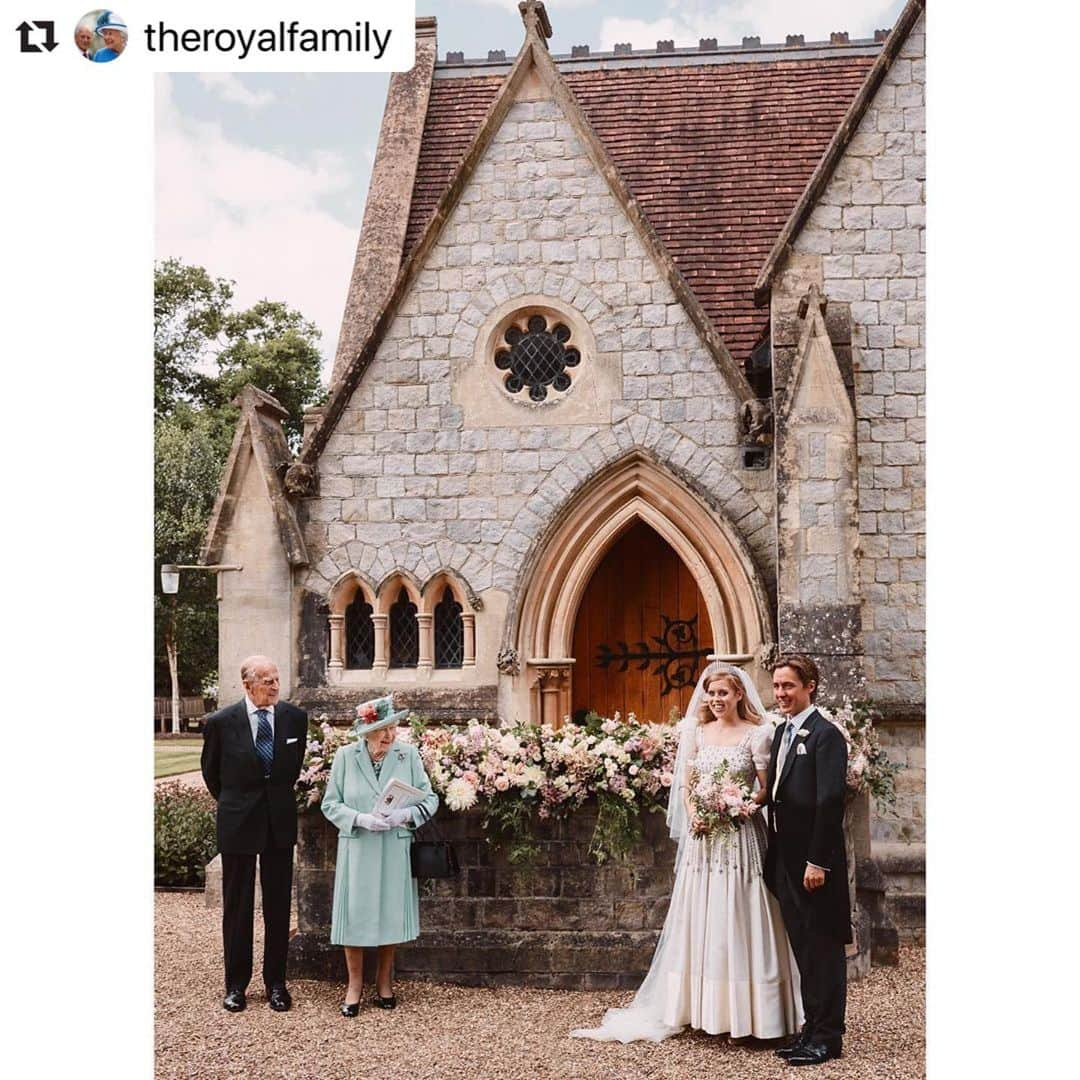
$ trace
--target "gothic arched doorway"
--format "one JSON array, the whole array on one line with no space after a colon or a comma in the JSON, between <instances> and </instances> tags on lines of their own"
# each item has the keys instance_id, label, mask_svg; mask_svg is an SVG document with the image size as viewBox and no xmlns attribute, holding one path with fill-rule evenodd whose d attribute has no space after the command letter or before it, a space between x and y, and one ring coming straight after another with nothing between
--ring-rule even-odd
<instances>
[{"instance_id":1,"label":"gothic arched doorway","mask_svg":"<svg viewBox=\"0 0 1080 1080\"><path fill-rule=\"evenodd\" d=\"M713 649L713 634L705 601L693 576L674 549L643 520L633 522L610 548L588 582L575 620L572 653L576 660L573 676L572 706L575 714L592 709L607 717L617 710L625 716L632 711L640 721L667 722L673 708L682 716L706 657Z\"/></svg>"}]
</instances>

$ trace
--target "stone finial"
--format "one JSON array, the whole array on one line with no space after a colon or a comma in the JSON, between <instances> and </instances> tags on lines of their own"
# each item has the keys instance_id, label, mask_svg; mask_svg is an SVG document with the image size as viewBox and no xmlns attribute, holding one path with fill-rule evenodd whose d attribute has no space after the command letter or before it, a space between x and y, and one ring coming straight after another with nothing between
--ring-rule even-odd
<instances>
[{"instance_id":1,"label":"stone finial","mask_svg":"<svg viewBox=\"0 0 1080 1080\"><path fill-rule=\"evenodd\" d=\"M665 40L658 40L656 44L656 49L657 53L674 53L674 39L667 39Z\"/></svg>"},{"instance_id":2,"label":"stone finial","mask_svg":"<svg viewBox=\"0 0 1080 1080\"><path fill-rule=\"evenodd\" d=\"M742 48L759 48L761 45L761 41L760 36L744 36L742 40Z\"/></svg>"},{"instance_id":3,"label":"stone finial","mask_svg":"<svg viewBox=\"0 0 1080 1080\"><path fill-rule=\"evenodd\" d=\"M523 0L517 5L527 30L534 30L545 42L552 37L553 31L544 4L541 0Z\"/></svg>"},{"instance_id":4,"label":"stone finial","mask_svg":"<svg viewBox=\"0 0 1080 1080\"><path fill-rule=\"evenodd\" d=\"M804 34L787 34L785 44L788 46L800 46L805 44L804 38Z\"/></svg>"},{"instance_id":5,"label":"stone finial","mask_svg":"<svg viewBox=\"0 0 1080 1080\"><path fill-rule=\"evenodd\" d=\"M499 50L489 50L487 56L488 62L497 61L504 62L506 59L506 51L501 49Z\"/></svg>"},{"instance_id":6,"label":"stone finial","mask_svg":"<svg viewBox=\"0 0 1080 1080\"><path fill-rule=\"evenodd\" d=\"M632 43L615 43L614 48L614 55L630 55L632 52Z\"/></svg>"},{"instance_id":7,"label":"stone finial","mask_svg":"<svg viewBox=\"0 0 1080 1080\"><path fill-rule=\"evenodd\" d=\"M798 310L799 319L806 319L811 307L818 308L824 317L828 304L828 299L820 290L816 283L811 283L806 293L800 300Z\"/></svg>"},{"instance_id":8,"label":"stone finial","mask_svg":"<svg viewBox=\"0 0 1080 1080\"><path fill-rule=\"evenodd\" d=\"M464 64L464 55L463 51L448 51L446 55L446 64Z\"/></svg>"},{"instance_id":9,"label":"stone finial","mask_svg":"<svg viewBox=\"0 0 1080 1080\"><path fill-rule=\"evenodd\" d=\"M698 47L700 52L715 51L718 46L718 38L700 38Z\"/></svg>"},{"instance_id":10,"label":"stone finial","mask_svg":"<svg viewBox=\"0 0 1080 1080\"><path fill-rule=\"evenodd\" d=\"M874 32L874 42L884 42L890 33L890 29L876 29Z\"/></svg>"},{"instance_id":11,"label":"stone finial","mask_svg":"<svg viewBox=\"0 0 1080 1080\"><path fill-rule=\"evenodd\" d=\"M587 57L590 55L590 47L587 43L582 45L576 45L572 46L571 54L572 58Z\"/></svg>"},{"instance_id":12,"label":"stone finial","mask_svg":"<svg viewBox=\"0 0 1080 1080\"><path fill-rule=\"evenodd\" d=\"M830 44L845 44L849 43L849 34L846 32L831 32L830 37Z\"/></svg>"}]
</instances>

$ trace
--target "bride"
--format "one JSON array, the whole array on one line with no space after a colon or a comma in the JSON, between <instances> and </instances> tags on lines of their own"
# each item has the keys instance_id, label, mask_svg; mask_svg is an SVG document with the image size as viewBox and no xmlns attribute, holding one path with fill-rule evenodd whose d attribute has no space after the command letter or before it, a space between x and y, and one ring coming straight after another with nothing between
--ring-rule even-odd
<instances>
[{"instance_id":1,"label":"bride","mask_svg":"<svg viewBox=\"0 0 1080 1080\"><path fill-rule=\"evenodd\" d=\"M715 662L703 671L682 724L667 818L672 838L678 841L674 883L668 912L649 971L628 1008L608 1009L599 1028L573 1030L572 1036L607 1041L664 1040L689 1026L712 1034L770 1039L798 1032L803 1020L798 972L777 902L762 880L767 831L759 813L749 818L732 832L714 839L692 836L687 787L691 766L708 772L726 761L730 773L752 785L757 780L755 800L762 803L773 732L754 684L740 668Z\"/></svg>"}]
</instances>

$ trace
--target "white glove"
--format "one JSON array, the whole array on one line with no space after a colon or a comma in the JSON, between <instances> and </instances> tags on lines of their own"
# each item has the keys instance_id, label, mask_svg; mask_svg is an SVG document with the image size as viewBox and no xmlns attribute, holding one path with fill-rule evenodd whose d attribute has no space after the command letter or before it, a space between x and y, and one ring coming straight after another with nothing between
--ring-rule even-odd
<instances>
[{"instance_id":1,"label":"white glove","mask_svg":"<svg viewBox=\"0 0 1080 1080\"><path fill-rule=\"evenodd\" d=\"M390 827L400 827L407 824L412 824L413 820L411 809L405 808L392 810L387 814L385 819Z\"/></svg>"},{"instance_id":2,"label":"white glove","mask_svg":"<svg viewBox=\"0 0 1080 1080\"><path fill-rule=\"evenodd\" d=\"M354 823L354 827L359 827L374 832L386 831L391 827L387 819L373 814L359 812L356 816Z\"/></svg>"}]
</instances>

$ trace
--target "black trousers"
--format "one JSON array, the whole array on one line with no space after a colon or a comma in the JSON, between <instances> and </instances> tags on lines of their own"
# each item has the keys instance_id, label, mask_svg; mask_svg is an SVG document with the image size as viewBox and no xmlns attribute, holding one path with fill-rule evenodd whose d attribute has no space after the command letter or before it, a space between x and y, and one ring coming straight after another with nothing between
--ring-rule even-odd
<instances>
[{"instance_id":1,"label":"black trousers","mask_svg":"<svg viewBox=\"0 0 1080 1080\"><path fill-rule=\"evenodd\" d=\"M277 849L269 847L258 855L222 853L223 933L226 990L246 990L252 975L253 961L254 907L256 859L258 859L265 935L262 974L266 987L285 984L289 932L294 848Z\"/></svg>"},{"instance_id":2,"label":"black trousers","mask_svg":"<svg viewBox=\"0 0 1080 1080\"><path fill-rule=\"evenodd\" d=\"M846 989L846 957L844 944L817 929L807 901L808 895L801 882L793 883L778 859L777 874L777 894L785 924L799 970L806 1031L815 1043L826 1043L841 1038L845 1031Z\"/></svg>"}]
</instances>

